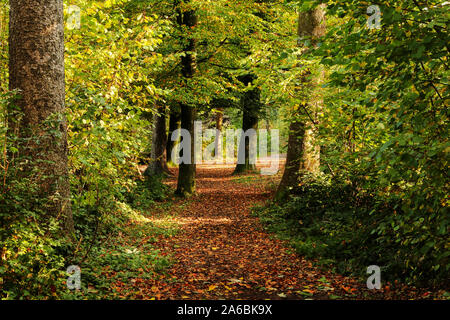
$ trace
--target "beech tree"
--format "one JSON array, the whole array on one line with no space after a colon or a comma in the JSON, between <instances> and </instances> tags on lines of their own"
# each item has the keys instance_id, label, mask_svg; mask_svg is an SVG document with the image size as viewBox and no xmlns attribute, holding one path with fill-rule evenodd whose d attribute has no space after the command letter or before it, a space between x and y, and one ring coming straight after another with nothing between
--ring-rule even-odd
<instances>
[{"instance_id":1,"label":"beech tree","mask_svg":"<svg viewBox=\"0 0 450 320\"><path fill-rule=\"evenodd\" d=\"M194 144L194 131L195 107L184 102L180 104L181 112L181 128L186 130L190 133L191 139L191 159L190 163L180 163L176 194L183 196L187 196L195 192L195 181ZM196 40L191 36L190 38L186 33L186 44L183 50L185 54L181 57L182 76L186 82L190 79L193 78L196 72L196 59L195 55L196 45ZM192 29L197 25L197 17L195 9L190 8L183 12L181 8L178 8L177 22L181 28ZM185 4L190 1L184 1Z\"/></svg>"},{"instance_id":2,"label":"beech tree","mask_svg":"<svg viewBox=\"0 0 450 320\"><path fill-rule=\"evenodd\" d=\"M235 174L251 172L256 170L256 165L251 160L250 153L252 152L250 142L251 139L256 139L256 131L258 124L258 113L261 108L261 102L260 100L261 92L259 88L255 87L243 93L241 100L242 112L242 129L244 133L241 137L239 143L238 161L234 171ZM252 85L256 77L252 73L244 76L240 79L245 86ZM254 137L251 138L252 132L247 130L251 130L255 130ZM248 133L246 136L245 133Z\"/></svg>"},{"instance_id":3,"label":"beech tree","mask_svg":"<svg viewBox=\"0 0 450 320\"><path fill-rule=\"evenodd\" d=\"M167 163L166 142L167 144L166 121L166 109L164 105L159 105L156 112L153 117L153 127L152 138L151 155L151 159L150 163L145 172L145 175L149 177L162 175L166 174L170 175L171 174L168 168Z\"/></svg>"},{"instance_id":4,"label":"beech tree","mask_svg":"<svg viewBox=\"0 0 450 320\"><path fill-rule=\"evenodd\" d=\"M173 148L176 142L172 140L172 135L174 131L180 128L181 123L181 117L180 110L178 105L174 103L170 104L169 123L168 133L167 137L166 150L167 161L170 162L172 161L171 156Z\"/></svg>"},{"instance_id":5,"label":"beech tree","mask_svg":"<svg viewBox=\"0 0 450 320\"><path fill-rule=\"evenodd\" d=\"M290 125L289 130L288 148L285 168L282 179L278 188L276 196L279 199L285 196L289 188L294 186L297 183L300 171L304 172L317 173L320 165L320 148L317 144L316 140L318 116L322 108L322 99L320 95L319 85L323 79L323 71L318 71L319 75L312 80L308 81L304 78L303 85L313 87L307 103L302 105L297 108L297 112L301 111L306 114L308 121L304 121L298 118L298 114L294 113L292 116L293 119ZM309 39L314 44L318 38L325 35L326 28L325 23L325 5L320 5L314 9L306 12L300 12L297 31L299 42L305 39ZM302 77L310 73L307 69Z\"/></svg>"},{"instance_id":6,"label":"beech tree","mask_svg":"<svg viewBox=\"0 0 450 320\"><path fill-rule=\"evenodd\" d=\"M62 229L67 235L74 231L70 200L70 189L68 175L68 158L67 126L65 112L65 90L63 4L62 0L45 1L41 0L10 0L9 67L9 89L18 91L18 97L9 108L8 123L8 135L10 139L18 138L18 154L28 159L17 163L21 168L22 174L31 180L38 188L39 195L43 200L45 211L54 216L62 219Z\"/></svg>"},{"instance_id":7,"label":"beech tree","mask_svg":"<svg viewBox=\"0 0 450 320\"><path fill-rule=\"evenodd\" d=\"M214 156L218 156L222 150L222 146L223 140L222 135L223 121L223 117L224 111L223 107L219 107L221 108L218 108L215 115L217 135L216 136L215 141Z\"/></svg>"}]
</instances>

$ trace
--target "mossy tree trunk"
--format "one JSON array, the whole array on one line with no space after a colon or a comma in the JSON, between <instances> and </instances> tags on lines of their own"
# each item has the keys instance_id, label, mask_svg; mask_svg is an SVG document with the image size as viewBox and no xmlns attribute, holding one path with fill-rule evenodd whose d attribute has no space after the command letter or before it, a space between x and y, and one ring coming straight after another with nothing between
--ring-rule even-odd
<instances>
[{"instance_id":1,"label":"mossy tree trunk","mask_svg":"<svg viewBox=\"0 0 450 320\"><path fill-rule=\"evenodd\" d=\"M67 125L65 113L65 92L63 0L46 1L40 0L10 0L9 51L9 90L19 90L20 95L9 109L8 122L8 138L18 137L18 154L29 159L28 165L21 161L15 165L23 166L21 171L37 187L38 196L43 199L44 210L52 216L62 220L60 224L64 234L73 236L74 228L70 199L70 187L68 173L68 158Z\"/></svg>"},{"instance_id":2,"label":"mossy tree trunk","mask_svg":"<svg viewBox=\"0 0 450 320\"><path fill-rule=\"evenodd\" d=\"M301 167L301 163L302 161L300 156L303 152L303 143L305 132L305 124L300 121L292 121L289 128L288 148L287 152L286 161L284 172L280 183L276 193L276 199L282 199L288 194L291 187L295 186L298 181L299 172Z\"/></svg>"},{"instance_id":3,"label":"mossy tree trunk","mask_svg":"<svg viewBox=\"0 0 450 320\"><path fill-rule=\"evenodd\" d=\"M303 117L309 119L306 121L299 120L299 115L295 113L292 115L293 121L290 126L287 156L284 173L276 194L277 199L282 199L289 193L289 189L295 186L298 182L299 174L303 172L318 173L320 165L320 147L317 143L317 127L319 123L319 115L322 110L323 101L320 91L320 85L323 80L324 74L323 70L318 73L315 79L309 82L303 81L304 85L310 87L311 92L308 98L308 103L297 110L306 113ZM298 34L299 40L306 38L310 39L313 46L319 37L324 36L326 31L325 18L325 5L321 5L313 10L306 12L300 12L298 24Z\"/></svg>"}]
</instances>

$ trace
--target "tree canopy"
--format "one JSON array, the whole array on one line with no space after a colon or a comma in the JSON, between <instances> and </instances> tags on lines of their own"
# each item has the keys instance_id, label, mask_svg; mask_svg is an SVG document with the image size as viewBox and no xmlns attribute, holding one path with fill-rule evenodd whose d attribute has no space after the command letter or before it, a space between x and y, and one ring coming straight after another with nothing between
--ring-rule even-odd
<instances>
[{"instance_id":1,"label":"tree canopy","mask_svg":"<svg viewBox=\"0 0 450 320\"><path fill-rule=\"evenodd\" d=\"M380 265L385 281L434 290L434 297L448 296L449 245L449 60L449 2L435 0L362 1L276 0L56 0L44 4L40 1L0 0L0 245L0 295L1 299L184 298L213 298L214 290L224 290L214 298L290 298L321 297L319 285L299 283L284 264L285 248L274 253L274 264L283 265L287 280L281 282L278 293L270 291L274 282L259 279L266 269L250 262L251 250L262 250L264 256L278 244L258 232L260 224L293 247L297 255L315 260L338 273L364 279L368 265ZM187 252L203 262L229 239L235 248L241 248L238 236L243 234L243 262L228 248L222 255L231 268L222 271L218 257L207 272L186 259ZM68 288L68 266L82 269L81 289ZM326 292L326 297L368 298L344 285L334 292ZM209 286L190 288L188 263ZM216 157L214 163L196 163L196 151ZM416 290L397 291L400 297L418 298ZM280 169L267 177L264 170L268 162ZM189 290L174 286L167 274L179 279ZM195 140L198 122L204 127L201 142ZM217 244L214 224L226 237ZM252 211L247 230L241 230L234 218L245 224ZM254 282L229 272L240 270ZM179 149L186 141L186 131L190 137L188 149ZM375 298L393 298L385 291ZM228 227L223 226L224 221L235 221ZM233 288L239 284L249 292ZM189 229L192 222L200 231Z\"/></svg>"}]
</instances>

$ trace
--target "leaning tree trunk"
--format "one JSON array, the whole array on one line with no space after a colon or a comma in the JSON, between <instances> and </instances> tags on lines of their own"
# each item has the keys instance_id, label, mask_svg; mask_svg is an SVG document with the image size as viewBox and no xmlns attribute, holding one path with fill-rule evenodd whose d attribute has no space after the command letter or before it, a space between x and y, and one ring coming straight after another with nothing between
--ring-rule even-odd
<instances>
[{"instance_id":1,"label":"leaning tree trunk","mask_svg":"<svg viewBox=\"0 0 450 320\"><path fill-rule=\"evenodd\" d=\"M290 125L289 130L288 148L285 167L281 182L280 183L276 193L276 199L283 199L288 193L290 187L295 186L298 180L299 172L301 165L302 159L298 156L301 155L304 149L303 144L305 133L305 126L303 122L293 120Z\"/></svg>"},{"instance_id":2,"label":"leaning tree trunk","mask_svg":"<svg viewBox=\"0 0 450 320\"><path fill-rule=\"evenodd\" d=\"M171 163L176 161L174 161L171 157L174 146L176 141L173 141L172 138L173 132L175 132L180 127L181 115L178 105L171 104L170 109L169 127L167 139L166 149L167 161Z\"/></svg>"},{"instance_id":3,"label":"leaning tree trunk","mask_svg":"<svg viewBox=\"0 0 450 320\"><path fill-rule=\"evenodd\" d=\"M261 93L259 88L256 87L251 90L245 92L241 100L243 111L242 131L246 132L251 129L255 130L255 135L258 124L258 113L261 107L260 97ZM250 155L251 149L250 142L250 138L243 135L240 140L239 145L239 149L244 148L245 152L238 152L238 161L233 174L238 174L252 172L256 172L256 167L255 163L252 163ZM253 75L247 75L240 80L246 85L250 84L255 78Z\"/></svg>"},{"instance_id":4,"label":"leaning tree trunk","mask_svg":"<svg viewBox=\"0 0 450 320\"><path fill-rule=\"evenodd\" d=\"M19 136L18 144L19 154L29 159L29 164L23 167L22 171L38 189L37 196L43 199L44 209L52 216L62 220L61 225L62 231L67 235L72 235L74 230L70 200L70 188L68 174L68 158L67 125L65 113L64 33L63 23L63 0L48 1L36 0L10 0L9 74L9 89L19 91L20 96L9 109L8 122L8 137Z\"/></svg>"},{"instance_id":5,"label":"leaning tree trunk","mask_svg":"<svg viewBox=\"0 0 450 320\"><path fill-rule=\"evenodd\" d=\"M194 145L195 141L194 136L195 107L181 102L181 128L188 130L191 136L191 156L190 163L180 163L176 194L182 196L188 196L195 193L195 163ZM188 81L193 78L196 72L196 59L194 53L196 49L196 41L193 37L188 37L187 44L184 48L184 54L181 59L182 71L182 76ZM180 26L192 30L197 24L197 16L195 10L190 10L183 12L178 8L178 14L177 21Z\"/></svg>"},{"instance_id":6,"label":"leaning tree trunk","mask_svg":"<svg viewBox=\"0 0 450 320\"><path fill-rule=\"evenodd\" d=\"M166 147L167 140L166 127L166 113L165 106L160 106L157 110L153 117L153 124L154 126L152 134L151 160L145 172L145 175L150 178L154 176L160 176L166 174L171 175L170 171L167 166Z\"/></svg>"},{"instance_id":7,"label":"leaning tree trunk","mask_svg":"<svg viewBox=\"0 0 450 320\"><path fill-rule=\"evenodd\" d=\"M310 83L304 82L306 86L312 87L312 93L310 94L308 104L303 106L305 108L297 110L304 110L308 117L308 121L302 122L298 119L298 114L293 114L293 122L291 123L288 144L288 150L284 173L276 194L276 199L282 199L288 194L288 190L296 185L300 172L318 173L320 164L320 148L316 140L318 120L318 116L322 109L323 101L320 92L320 85L324 76L324 72L320 71L318 76ZM306 12L300 12L298 26L298 36L300 40L306 37L310 39L314 45L318 38L324 35L326 30L325 21L325 5L320 5L316 9Z\"/></svg>"}]
</instances>

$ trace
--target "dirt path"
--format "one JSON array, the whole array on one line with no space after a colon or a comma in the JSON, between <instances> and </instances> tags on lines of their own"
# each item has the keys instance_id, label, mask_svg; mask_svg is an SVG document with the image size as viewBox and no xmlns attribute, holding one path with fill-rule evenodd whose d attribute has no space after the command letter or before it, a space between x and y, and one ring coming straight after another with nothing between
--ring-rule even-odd
<instances>
[{"instance_id":1,"label":"dirt path","mask_svg":"<svg viewBox=\"0 0 450 320\"><path fill-rule=\"evenodd\" d=\"M154 244L164 254L170 255L174 263L168 270L168 274L158 280L142 280L135 283L141 293L137 298L176 299L303 299L308 298L317 299L374 298L374 292L366 289L365 284L359 281L319 270L308 261L291 252L287 244L273 238L264 231L258 219L250 215L250 211L253 206L263 203L271 197L270 184L276 185L279 177L254 175L244 176L232 176L233 167L214 167L200 166L197 170L197 195L188 200L175 200L173 222L181 226L181 231L171 237L162 237ZM177 179L173 178L166 182L174 187ZM156 212L152 218L156 220L160 216ZM377 292L378 298L386 293Z\"/></svg>"}]
</instances>

